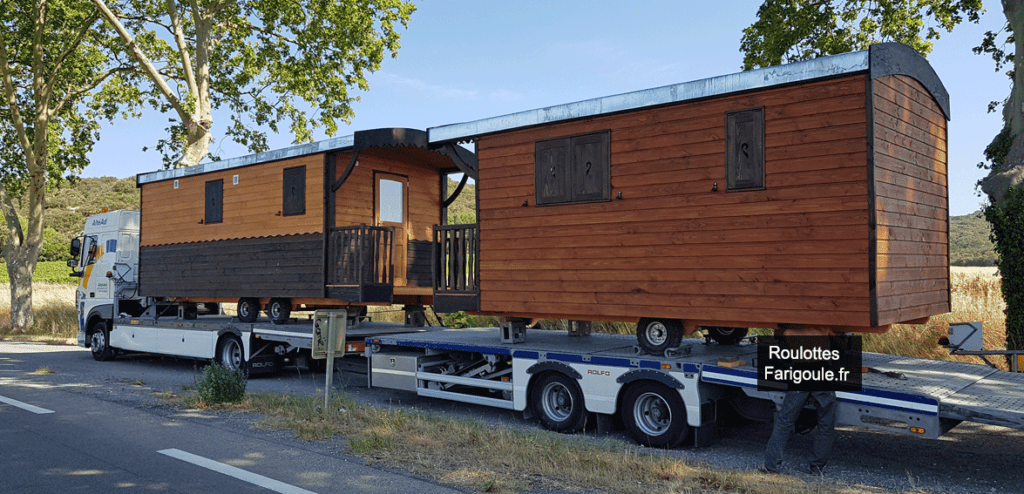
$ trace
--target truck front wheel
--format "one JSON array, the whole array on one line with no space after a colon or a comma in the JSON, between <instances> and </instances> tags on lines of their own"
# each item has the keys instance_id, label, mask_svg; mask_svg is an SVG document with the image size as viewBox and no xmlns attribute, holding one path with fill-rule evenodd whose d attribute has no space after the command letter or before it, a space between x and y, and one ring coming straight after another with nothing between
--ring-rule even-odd
<instances>
[{"instance_id":1,"label":"truck front wheel","mask_svg":"<svg viewBox=\"0 0 1024 494\"><path fill-rule=\"evenodd\" d=\"M678 445L687 437L690 428L686 421L685 404L677 391L662 384L650 381L642 381L627 389L623 397L622 414L624 426L637 443L652 447L670 448Z\"/></svg>"},{"instance_id":2,"label":"truck front wheel","mask_svg":"<svg viewBox=\"0 0 1024 494\"><path fill-rule=\"evenodd\" d=\"M217 362L226 367L232 370L245 370L245 363L243 349L241 341L238 337L232 334L229 334L222 337L218 346L217 357Z\"/></svg>"},{"instance_id":3,"label":"truck front wheel","mask_svg":"<svg viewBox=\"0 0 1024 494\"><path fill-rule=\"evenodd\" d=\"M539 418L543 426L550 430L566 433L578 432L584 428L586 417L583 394L575 380L563 374L555 372L550 372L539 377L538 382L533 386L531 400L534 412Z\"/></svg>"},{"instance_id":4,"label":"truck front wheel","mask_svg":"<svg viewBox=\"0 0 1024 494\"><path fill-rule=\"evenodd\" d=\"M237 315L240 322L247 323L251 323L256 321L260 311L260 305L258 299L252 298L241 298L237 305Z\"/></svg>"},{"instance_id":5,"label":"truck front wheel","mask_svg":"<svg viewBox=\"0 0 1024 494\"><path fill-rule=\"evenodd\" d=\"M90 338L90 345L93 358L98 361L108 361L113 359L115 355L114 350L110 345L109 334L106 323L101 321L94 325Z\"/></svg>"}]
</instances>

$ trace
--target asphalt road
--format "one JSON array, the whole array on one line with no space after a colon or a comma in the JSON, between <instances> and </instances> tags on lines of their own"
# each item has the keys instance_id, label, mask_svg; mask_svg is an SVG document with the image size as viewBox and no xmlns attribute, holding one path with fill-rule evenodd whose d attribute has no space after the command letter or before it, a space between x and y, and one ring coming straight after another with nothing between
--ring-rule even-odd
<instances>
[{"instance_id":1,"label":"asphalt road","mask_svg":"<svg viewBox=\"0 0 1024 494\"><path fill-rule=\"evenodd\" d=\"M0 343L0 493L93 492L97 493L153 491L191 493L257 492L308 493L374 492L378 493L413 492L447 493L460 491L403 473L375 468L339 450L339 444L309 443L288 439L287 435L250 431L249 420L233 420L223 415L185 412L164 406L150 396L151 391L173 389L194 381L194 363L167 359L123 359L108 366L92 361L88 352L31 344ZM56 372L47 376L31 374L43 365ZM309 380L292 380L305 385L307 393L313 389Z\"/></svg>"},{"instance_id":2,"label":"asphalt road","mask_svg":"<svg viewBox=\"0 0 1024 494\"><path fill-rule=\"evenodd\" d=\"M0 396L52 410L52 414L39 414L0 402L0 492L45 492L80 489L85 492L108 492L119 486L128 486L127 491L153 488L173 492L270 492L249 482L183 460L174 450L254 473L271 480L315 492L446 492L449 488L399 472L370 467L344 452L344 442L308 443L291 439L289 434L250 430L254 417L242 414L214 414L183 411L161 403L152 393L167 391L179 392L196 381L203 364L191 360L148 356L120 357L112 362L95 362L87 350L74 347L0 342ZM834 459L823 481L902 491L917 489L958 494L1024 493L1024 431L963 423L936 441L852 428L840 428ZM357 400L379 406L405 406L484 421L497 426L528 428L538 427L514 412L419 397L412 393L366 388L364 376L351 372L337 373L334 384L352 394ZM724 419L717 443L699 450L687 445L663 454L726 468L751 469L760 463L770 431L769 424ZM292 368L273 376L249 379L248 391L321 394L326 376ZM810 437L798 436L790 444L785 467L798 476L809 455ZM609 436L625 449L636 447L621 431ZM43 365L56 373L41 375L31 373ZM587 437L606 439L588 431Z\"/></svg>"}]
</instances>

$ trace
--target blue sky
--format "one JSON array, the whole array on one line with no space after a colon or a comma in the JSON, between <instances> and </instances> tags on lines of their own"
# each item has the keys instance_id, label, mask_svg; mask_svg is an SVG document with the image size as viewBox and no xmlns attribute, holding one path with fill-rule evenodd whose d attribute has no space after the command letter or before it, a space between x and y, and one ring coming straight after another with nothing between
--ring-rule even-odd
<instances>
[{"instance_id":1,"label":"blue sky","mask_svg":"<svg viewBox=\"0 0 1024 494\"><path fill-rule=\"evenodd\" d=\"M370 92L356 92L362 99L352 105L356 114L350 125L342 125L336 135L346 135L358 130L386 127L425 128L738 72L743 59L739 47L742 30L753 22L760 2L727 0L713 4L676 1L516 1L445 0L418 3L396 59L385 59L381 69L368 77ZM991 59L971 53L985 31L999 29L1005 21L996 2L977 24L963 24L937 41L929 60L950 93L952 119L949 124L950 190L950 215L963 215L977 210L981 201L973 186L986 172L977 168L984 148L1001 127L1000 113L986 113L988 101L1005 99L1010 89L1009 79L995 72ZM169 116L147 111L141 120L119 121L104 128L83 177L114 176L122 178L161 168L161 158L151 147L161 138ZM228 117L215 115L213 150L223 158L248 154L244 148L221 138ZM293 144L290 134L269 135L271 149Z\"/></svg>"}]
</instances>

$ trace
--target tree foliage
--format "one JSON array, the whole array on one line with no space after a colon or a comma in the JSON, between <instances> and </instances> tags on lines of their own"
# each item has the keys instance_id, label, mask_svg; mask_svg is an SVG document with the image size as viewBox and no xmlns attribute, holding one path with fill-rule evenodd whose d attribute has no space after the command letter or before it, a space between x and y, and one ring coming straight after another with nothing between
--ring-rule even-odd
<instances>
[{"instance_id":1,"label":"tree foliage","mask_svg":"<svg viewBox=\"0 0 1024 494\"><path fill-rule=\"evenodd\" d=\"M99 21L99 13L85 5L69 0L0 0L0 151L0 205L8 229L3 251L11 286L11 324L15 331L27 328L33 321L31 280L44 240L43 214L47 188L82 169L87 164L87 156L98 137L98 118L108 116L124 102L124 96L114 89L111 82L130 69L116 55L116 38ZM15 203L15 197L23 197L24 223L20 219Z\"/></svg>"},{"instance_id":2,"label":"tree foliage","mask_svg":"<svg viewBox=\"0 0 1024 494\"><path fill-rule=\"evenodd\" d=\"M911 46L925 56L932 51L932 40L939 38L942 30L948 32L965 19L976 23L983 8L980 0L766 0L758 10L757 20L743 31L740 50L744 53L743 70L765 67L865 49L872 43L885 42L898 42Z\"/></svg>"},{"instance_id":3,"label":"tree foliage","mask_svg":"<svg viewBox=\"0 0 1024 494\"><path fill-rule=\"evenodd\" d=\"M109 26L117 31L128 54L135 60L137 72L123 80L122 91L136 95L161 112L178 115L167 128L168 136L155 144L166 165L191 166L208 157L214 122L214 111L221 109L230 112L230 123L222 132L254 153L267 150L265 127L277 132L284 123L297 142L312 141L313 129L322 127L329 136L335 133L339 121L348 123L353 115L351 103L359 98L348 93L350 88L368 89L365 73L377 70L386 53L396 56L399 45L398 23L405 28L415 5L399 0L317 0L302 3L282 0L194 0L183 2L172 0L92 0ZM301 108L300 101L312 107L312 114Z\"/></svg>"}]
</instances>

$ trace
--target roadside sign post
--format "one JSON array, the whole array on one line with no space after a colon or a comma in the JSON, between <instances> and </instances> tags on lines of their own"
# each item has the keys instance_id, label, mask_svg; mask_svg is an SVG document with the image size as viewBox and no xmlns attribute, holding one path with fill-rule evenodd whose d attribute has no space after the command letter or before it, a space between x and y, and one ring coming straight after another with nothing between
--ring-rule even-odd
<instances>
[{"instance_id":1,"label":"roadside sign post","mask_svg":"<svg viewBox=\"0 0 1024 494\"><path fill-rule=\"evenodd\" d=\"M343 310L315 310L311 355L315 359L327 359L325 386L324 410L326 411L329 403L329 398L333 383L334 361L337 351L344 348L347 326L347 311Z\"/></svg>"}]
</instances>

